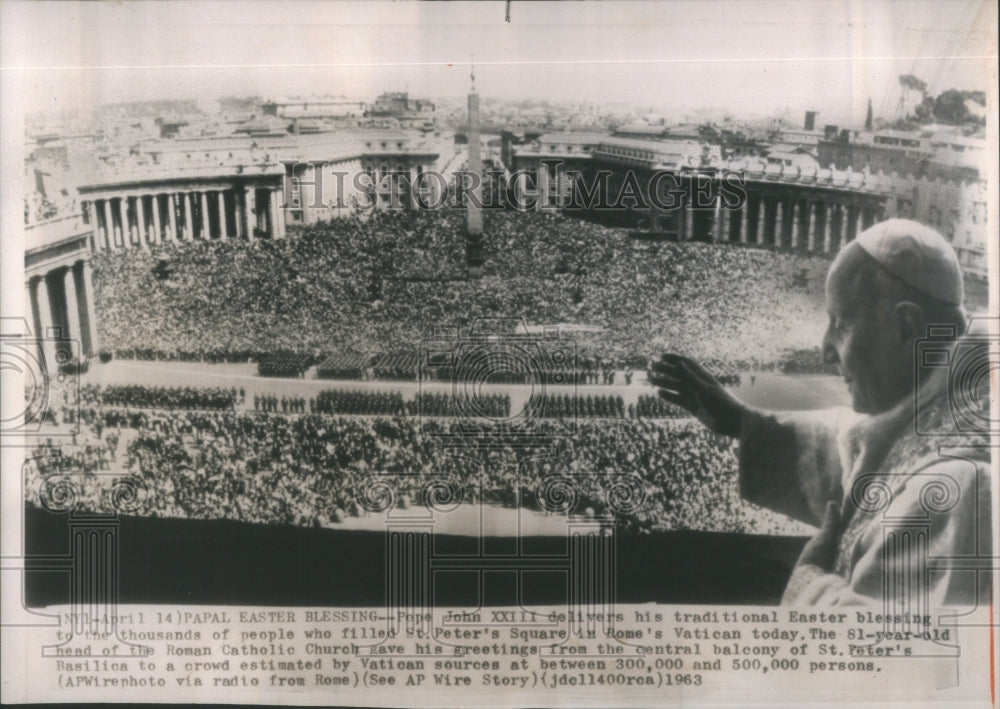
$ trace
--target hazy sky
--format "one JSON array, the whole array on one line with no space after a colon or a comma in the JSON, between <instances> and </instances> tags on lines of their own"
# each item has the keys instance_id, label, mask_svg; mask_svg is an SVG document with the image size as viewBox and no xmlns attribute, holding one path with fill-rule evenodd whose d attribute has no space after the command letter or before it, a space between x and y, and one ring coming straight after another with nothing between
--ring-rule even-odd
<instances>
[{"instance_id":1,"label":"hazy sky","mask_svg":"<svg viewBox=\"0 0 1000 709\"><path fill-rule=\"evenodd\" d=\"M869 96L877 113L890 118L898 99L897 75L912 72L930 83L932 92L950 87L987 89L996 55L995 0L772 2L765 1L511 3L511 23L504 22L504 2L459 3L363 2L178 2L0 3L0 48L4 78L22 70L26 109L76 107L125 100L259 94L265 96L331 93L372 100L380 91L405 88L415 95L458 96L468 91L470 57L475 57L478 90L485 97L630 102L675 114L700 107L724 108L738 116L770 114L787 108L796 119L806 107L820 110L820 122L863 121Z\"/></svg>"}]
</instances>

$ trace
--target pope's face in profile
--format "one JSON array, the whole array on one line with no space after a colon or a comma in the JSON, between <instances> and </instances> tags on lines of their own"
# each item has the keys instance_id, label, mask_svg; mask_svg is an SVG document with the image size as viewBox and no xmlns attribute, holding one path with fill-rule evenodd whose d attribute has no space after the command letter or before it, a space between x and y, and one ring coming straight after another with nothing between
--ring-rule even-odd
<instances>
[{"instance_id":1,"label":"pope's face in profile","mask_svg":"<svg viewBox=\"0 0 1000 709\"><path fill-rule=\"evenodd\" d=\"M909 363L905 356L906 348L892 308L871 295L860 281L860 263L864 258L859 249L849 249L832 266L827 281L826 293L829 322L822 348L825 362L837 364L851 395L853 409L860 413L877 414L891 409L911 390L912 384Z\"/></svg>"},{"instance_id":2,"label":"pope's face in profile","mask_svg":"<svg viewBox=\"0 0 1000 709\"><path fill-rule=\"evenodd\" d=\"M891 219L872 226L843 247L832 264L825 283L829 325L822 344L823 360L839 367L851 394L854 409L860 413L877 414L889 411L914 394L917 381L916 343L927 334L929 325L940 325L959 335L967 329L968 321L963 307L964 293L961 267L952 246L935 230L910 220Z\"/></svg>"},{"instance_id":3,"label":"pope's face in profile","mask_svg":"<svg viewBox=\"0 0 1000 709\"><path fill-rule=\"evenodd\" d=\"M873 403L875 384L871 375L874 368L871 360L875 357L871 345L871 338L867 336L866 324L863 320L846 317L833 305L829 310L829 325L824 337L823 348L825 361L837 364L851 395L854 410L863 413L875 413L875 408Z\"/></svg>"}]
</instances>

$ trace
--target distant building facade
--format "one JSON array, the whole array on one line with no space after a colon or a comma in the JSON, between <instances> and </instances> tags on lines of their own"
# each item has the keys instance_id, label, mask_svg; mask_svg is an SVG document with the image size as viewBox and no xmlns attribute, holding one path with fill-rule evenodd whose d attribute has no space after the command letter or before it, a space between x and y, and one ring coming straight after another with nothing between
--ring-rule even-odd
<instances>
[{"instance_id":1,"label":"distant building facade","mask_svg":"<svg viewBox=\"0 0 1000 709\"><path fill-rule=\"evenodd\" d=\"M74 360L81 361L99 352L99 345L90 260L93 229L77 214L70 214L27 225L25 229L25 295L26 314L33 338L38 342L38 357L43 369L53 376L61 365L72 366Z\"/></svg>"},{"instance_id":2,"label":"distant building facade","mask_svg":"<svg viewBox=\"0 0 1000 709\"><path fill-rule=\"evenodd\" d=\"M420 128L434 123L436 107L432 101L424 99L411 98L407 92L388 92L380 95L368 108L367 116L377 118L395 118L403 128Z\"/></svg>"},{"instance_id":3,"label":"distant building facade","mask_svg":"<svg viewBox=\"0 0 1000 709\"><path fill-rule=\"evenodd\" d=\"M366 108L363 102L340 99L296 99L282 98L266 102L262 105L261 109L264 114L280 118L360 118L364 116Z\"/></svg>"},{"instance_id":4,"label":"distant building facade","mask_svg":"<svg viewBox=\"0 0 1000 709\"><path fill-rule=\"evenodd\" d=\"M180 240L284 238L288 224L308 224L350 213L356 200L377 202L371 206L388 206L392 203L383 179L391 173L413 179L436 163L438 152L404 133L360 132L349 133L252 137L231 136L171 141L145 146L140 162L124 165L105 165L83 176L77 189L85 223L92 228L94 249L149 248L167 241ZM358 175L367 174L373 181L359 188Z\"/></svg>"},{"instance_id":5,"label":"distant building facade","mask_svg":"<svg viewBox=\"0 0 1000 709\"><path fill-rule=\"evenodd\" d=\"M625 209L610 214L617 222L673 235L680 240L730 242L833 254L863 230L880 220L896 216L912 218L935 227L951 241L967 274L984 288L987 268L986 181L947 160L952 152L971 159L960 163L968 167L974 154L949 147L949 152L933 151L927 165L938 167L920 174L854 168L852 164L824 168L806 152L760 150L764 155L724 160L720 146L706 143L587 134L545 134L532 144L511 145L512 169L518 172L519 190L539 195L539 204L557 210L575 188L569 173L580 173L588 190L601 169L613 172L607 184L612 194L621 188L628 170L639 176L638 184L646 184L656 171L674 172L684 185L700 174L719 174L723 169L743 174L746 199L734 209L725 208L717 195L712 209L692 208L686 203L675 209ZM868 148L848 143L856 153ZM895 151L921 147L891 146Z\"/></svg>"}]
</instances>

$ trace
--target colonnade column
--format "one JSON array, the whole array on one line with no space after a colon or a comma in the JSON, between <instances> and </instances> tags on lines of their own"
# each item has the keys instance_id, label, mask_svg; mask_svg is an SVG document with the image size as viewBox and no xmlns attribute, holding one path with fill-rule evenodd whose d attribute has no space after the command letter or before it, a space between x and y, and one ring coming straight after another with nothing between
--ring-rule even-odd
<instances>
[{"instance_id":1,"label":"colonnade column","mask_svg":"<svg viewBox=\"0 0 1000 709\"><path fill-rule=\"evenodd\" d=\"M145 219L144 198L141 194L135 198L136 202L137 227L137 231L141 248L148 249L149 245L147 239L148 234L147 233Z\"/></svg>"},{"instance_id":2,"label":"colonnade column","mask_svg":"<svg viewBox=\"0 0 1000 709\"><path fill-rule=\"evenodd\" d=\"M100 351L96 311L94 303L92 276L92 269L89 261L83 261L81 271L83 279L85 307L88 317L91 351L91 353L96 354Z\"/></svg>"},{"instance_id":3,"label":"colonnade column","mask_svg":"<svg viewBox=\"0 0 1000 709\"><path fill-rule=\"evenodd\" d=\"M284 238L284 221L282 212L280 206L281 202L278 189L272 189L270 192L270 219L271 237L275 239L280 239Z\"/></svg>"},{"instance_id":4,"label":"colonnade column","mask_svg":"<svg viewBox=\"0 0 1000 709\"><path fill-rule=\"evenodd\" d=\"M269 199L268 212L269 222L268 227L271 239L277 239L276 215L278 207L279 199L277 194L277 190L268 190Z\"/></svg>"},{"instance_id":5,"label":"colonnade column","mask_svg":"<svg viewBox=\"0 0 1000 709\"><path fill-rule=\"evenodd\" d=\"M76 292L76 286L75 275L72 267L66 269L63 275L63 286L68 328L69 332L67 334L68 338L78 343L81 343L81 349L80 353L82 356L82 348L81 327L78 302Z\"/></svg>"},{"instance_id":6,"label":"colonnade column","mask_svg":"<svg viewBox=\"0 0 1000 709\"><path fill-rule=\"evenodd\" d=\"M849 232L849 210L847 205L841 205L840 208L841 215L840 234L840 241L839 248L842 248L848 242L850 237Z\"/></svg>"},{"instance_id":7,"label":"colonnade column","mask_svg":"<svg viewBox=\"0 0 1000 709\"><path fill-rule=\"evenodd\" d=\"M161 222L160 213L160 195L156 194L152 198L153 232L153 243L158 244L162 243L164 239Z\"/></svg>"},{"instance_id":8,"label":"colonnade column","mask_svg":"<svg viewBox=\"0 0 1000 709\"><path fill-rule=\"evenodd\" d=\"M119 200L119 212L121 227L122 242L124 247L128 248L130 244L130 236L128 228L127 198L122 196Z\"/></svg>"},{"instance_id":9,"label":"colonnade column","mask_svg":"<svg viewBox=\"0 0 1000 709\"><path fill-rule=\"evenodd\" d=\"M96 201L89 200L82 203L84 206L89 220L89 224L93 231L93 235L94 250L99 250L101 247L101 239L99 227L97 220L96 209Z\"/></svg>"},{"instance_id":10,"label":"colonnade column","mask_svg":"<svg viewBox=\"0 0 1000 709\"><path fill-rule=\"evenodd\" d=\"M60 349L68 362L69 355L77 355L80 359L99 352L99 341L93 291L92 271L89 261L81 260L68 267L54 269L43 275L30 278L26 285L27 304L27 315L36 339L39 343L39 353L45 369L50 375L55 374L60 363ZM61 294L55 302L52 296ZM60 279L58 285L54 279Z\"/></svg>"},{"instance_id":11,"label":"colonnade column","mask_svg":"<svg viewBox=\"0 0 1000 709\"><path fill-rule=\"evenodd\" d=\"M407 173L408 180L406 185L405 196L408 209L414 210L419 207L416 197L419 174L417 166L411 166ZM314 200L312 204L319 202L326 203L325 195L321 194L314 186ZM308 212L307 208L309 203L305 202L304 195L301 198L302 219L305 223Z\"/></svg>"},{"instance_id":12,"label":"colonnade column","mask_svg":"<svg viewBox=\"0 0 1000 709\"><path fill-rule=\"evenodd\" d=\"M184 223L184 240L193 240L193 220L191 207L192 203L191 194L186 191L183 195Z\"/></svg>"},{"instance_id":13,"label":"colonnade column","mask_svg":"<svg viewBox=\"0 0 1000 709\"><path fill-rule=\"evenodd\" d=\"M205 191L111 197L88 200L83 203L88 207L89 223L93 229L95 248L113 250L134 245L137 238L140 247L147 249L170 239L195 239L195 208L200 212L197 222L202 238L210 239L214 237L211 221L211 210L216 211L218 218L218 238L224 239L254 234L256 214L254 188L246 188L245 205L241 203L239 191L233 193L232 225L228 208L226 190L218 190L213 198ZM270 226L274 238L283 238L285 234L284 221L275 203ZM177 208L183 209L183 220L179 230ZM165 198L166 218L162 214L161 198ZM272 192L272 203L277 195ZM117 200L117 205L112 205L112 200Z\"/></svg>"},{"instance_id":14,"label":"colonnade column","mask_svg":"<svg viewBox=\"0 0 1000 709\"><path fill-rule=\"evenodd\" d=\"M799 249L800 233L800 228L799 223L801 215L800 212L800 206L798 200L792 200L791 221L791 249Z\"/></svg>"},{"instance_id":15,"label":"colonnade column","mask_svg":"<svg viewBox=\"0 0 1000 709\"><path fill-rule=\"evenodd\" d=\"M211 239L208 199L208 195L206 191L200 191L201 230L201 237L203 240L207 240Z\"/></svg>"},{"instance_id":16,"label":"colonnade column","mask_svg":"<svg viewBox=\"0 0 1000 709\"><path fill-rule=\"evenodd\" d=\"M103 248L98 221L97 212L96 210L97 206L96 201L88 200L81 203L85 209L89 220L89 224L93 231L93 243L95 251Z\"/></svg>"},{"instance_id":17,"label":"colonnade column","mask_svg":"<svg viewBox=\"0 0 1000 709\"><path fill-rule=\"evenodd\" d=\"M815 251L816 241L816 204L813 202L808 202L808 222L807 243L807 247L810 252Z\"/></svg>"},{"instance_id":18,"label":"colonnade column","mask_svg":"<svg viewBox=\"0 0 1000 709\"><path fill-rule=\"evenodd\" d=\"M548 165L543 162L539 164L537 172L538 203L539 208L543 208L549 204L549 178Z\"/></svg>"},{"instance_id":19,"label":"colonnade column","mask_svg":"<svg viewBox=\"0 0 1000 709\"><path fill-rule=\"evenodd\" d=\"M95 238L95 248L100 249L108 249L105 236L106 232L102 230L101 223L103 216L103 211L98 204L99 200L95 200L91 202L91 212Z\"/></svg>"},{"instance_id":20,"label":"colonnade column","mask_svg":"<svg viewBox=\"0 0 1000 709\"><path fill-rule=\"evenodd\" d=\"M830 253L832 246L832 229L833 205L826 205L825 210L823 244L823 251L826 253Z\"/></svg>"},{"instance_id":21,"label":"colonnade column","mask_svg":"<svg viewBox=\"0 0 1000 709\"><path fill-rule=\"evenodd\" d=\"M766 233L766 215L766 202L765 198L761 197L758 200L758 212L756 242L759 246L765 243Z\"/></svg>"},{"instance_id":22,"label":"colonnade column","mask_svg":"<svg viewBox=\"0 0 1000 709\"><path fill-rule=\"evenodd\" d=\"M527 187L527 173L524 171L519 171L516 173L515 184L515 194L516 194L520 204L524 204L525 196L528 190ZM431 196L436 198L436 194ZM432 202L436 204L436 201Z\"/></svg>"},{"instance_id":23,"label":"colonnade column","mask_svg":"<svg viewBox=\"0 0 1000 709\"><path fill-rule=\"evenodd\" d=\"M276 223L278 228L279 238L283 239L286 238L286 225L285 218L287 211L281 207L282 202L281 197L281 187L276 190L278 197L279 208L276 217Z\"/></svg>"},{"instance_id":24,"label":"colonnade column","mask_svg":"<svg viewBox=\"0 0 1000 709\"><path fill-rule=\"evenodd\" d=\"M784 209L783 200L779 198L775 200L776 204L774 219L774 235L772 241L772 246L784 248L784 232L783 223Z\"/></svg>"},{"instance_id":25,"label":"colonnade column","mask_svg":"<svg viewBox=\"0 0 1000 709\"><path fill-rule=\"evenodd\" d=\"M714 201L713 222L713 240L720 243L722 235L722 227L721 218L722 214L721 197L717 196Z\"/></svg>"},{"instance_id":26,"label":"colonnade column","mask_svg":"<svg viewBox=\"0 0 1000 709\"><path fill-rule=\"evenodd\" d=\"M48 289L47 279L43 276L34 281L33 292L38 314L38 325L39 331L36 336L40 339L42 355L46 369L52 375L55 371L56 355L55 340L51 337L52 333L53 321Z\"/></svg>"},{"instance_id":27,"label":"colonnade column","mask_svg":"<svg viewBox=\"0 0 1000 709\"><path fill-rule=\"evenodd\" d=\"M170 238L175 241L179 238L177 231L177 220L176 216L177 200L175 192L168 195L168 226L170 233Z\"/></svg>"},{"instance_id":28,"label":"colonnade column","mask_svg":"<svg viewBox=\"0 0 1000 709\"><path fill-rule=\"evenodd\" d=\"M741 209L740 226L740 242L744 244L748 243L748 225L749 203L749 197L747 197L743 204Z\"/></svg>"},{"instance_id":29,"label":"colonnade column","mask_svg":"<svg viewBox=\"0 0 1000 709\"><path fill-rule=\"evenodd\" d=\"M276 196L277 210L274 216L277 233L279 239L284 239L286 235L285 230L285 216L286 212L282 205L282 200L281 189L277 188L274 193Z\"/></svg>"},{"instance_id":30,"label":"colonnade column","mask_svg":"<svg viewBox=\"0 0 1000 709\"><path fill-rule=\"evenodd\" d=\"M220 239L226 239L228 235L227 232L227 220L225 200L225 192L220 190L217 194L218 204L219 230L220 231L219 235Z\"/></svg>"},{"instance_id":31,"label":"colonnade column","mask_svg":"<svg viewBox=\"0 0 1000 709\"><path fill-rule=\"evenodd\" d=\"M245 216L243 212L243 207L241 203L244 192L237 187L232 190L233 214L234 219L233 224L235 238L243 239L245 233Z\"/></svg>"},{"instance_id":32,"label":"colonnade column","mask_svg":"<svg viewBox=\"0 0 1000 709\"><path fill-rule=\"evenodd\" d=\"M255 236L256 224L256 199L255 188L248 186L245 190L245 205L244 214L246 226L246 231L248 240L253 240Z\"/></svg>"},{"instance_id":33,"label":"colonnade column","mask_svg":"<svg viewBox=\"0 0 1000 709\"><path fill-rule=\"evenodd\" d=\"M110 203L110 199L103 199L103 209L105 217L105 234L109 250L115 250L117 246L114 233L113 217Z\"/></svg>"}]
</instances>

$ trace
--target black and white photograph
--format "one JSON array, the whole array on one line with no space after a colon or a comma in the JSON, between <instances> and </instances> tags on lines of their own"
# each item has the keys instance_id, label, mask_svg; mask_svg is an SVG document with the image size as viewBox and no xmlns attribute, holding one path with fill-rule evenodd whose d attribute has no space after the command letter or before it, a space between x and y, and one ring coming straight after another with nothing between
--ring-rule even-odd
<instances>
[{"instance_id":1,"label":"black and white photograph","mask_svg":"<svg viewBox=\"0 0 1000 709\"><path fill-rule=\"evenodd\" d=\"M406 706L626 706L870 701L996 705L998 372L997 5L986 0L856 0L661 2L247 2L11 2L0 5L2 140L3 605L5 702L137 701Z\"/></svg>"}]
</instances>

